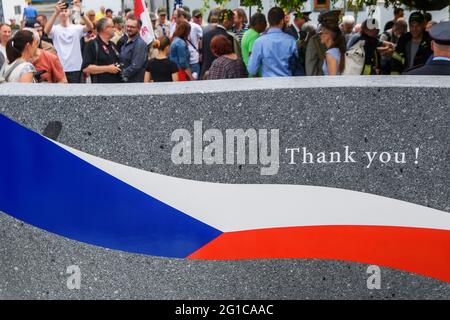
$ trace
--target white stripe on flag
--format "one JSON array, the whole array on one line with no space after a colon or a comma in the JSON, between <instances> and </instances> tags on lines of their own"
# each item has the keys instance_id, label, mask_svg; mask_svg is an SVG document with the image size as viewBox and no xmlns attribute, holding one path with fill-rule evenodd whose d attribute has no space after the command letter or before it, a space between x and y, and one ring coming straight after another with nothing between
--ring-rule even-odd
<instances>
[{"instance_id":1,"label":"white stripe on flag","mask_svg":"<svg viewBox=\"0 0 450 320\"><path fill-rule=\"evenodd\" d=\"M450 213L407 202L371 194L349 190L326 187L298 185L238 184L228 184L194 181L156 174L96 157L51 140L68 151L109 174L175 208L224 232L280 227L338 225L396 226L450 230Z\"/></svg>"},{"instance_id":2,"label":"white stripe on flag","mask_svg":"<svg viewBox=\"0 0 450 320\"><path fill-rule=\"evenodd\" d=\"M149 12L147 8L146 4L144 0L135 0L135 14L142 22L142 26L140 32L141 38L147 43L145 44L149 44L155 40L154 32L150 18Z\"/></svg>"}]
</instances>

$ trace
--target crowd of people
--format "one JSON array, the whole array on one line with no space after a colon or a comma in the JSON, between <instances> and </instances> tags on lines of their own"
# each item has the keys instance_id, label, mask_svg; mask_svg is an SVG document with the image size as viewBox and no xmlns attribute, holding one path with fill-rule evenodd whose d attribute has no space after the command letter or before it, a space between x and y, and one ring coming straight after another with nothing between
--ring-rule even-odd
<instances>
[{"instance_id":1,"label":"crowd of people","mask_svg":"<svg viewBox=\"0 0 450 320\"><path fill-rule=\"evenodd\" d=\"M212 9L205 23L200 9L192 10L185 6L175 10L169 22L165 7L149 14L154 32L154 41L148 45L140 36L141 22L130 9L115 16L113 11L102 6L98 12L91 10L83 12L80 0L74 0L71 6L64 2L58 2L53 13L48 19L30 6L25 10L23 23L19 29L7 24L0 24L0 80L8 82L92 83L151 82L161 82L263 77L306 76L428 74L450 75L450 22L434 23L430 14L415 11L405 20L403 8L394 9L394 19L388 22L381 33L379 22L370 17L361 24L356 24L353 16L342 16L339 10L321 12L318 18L318 25L312 24L309 18L310 12L290 12L277 7L271 8L266 16L259 12L252 15L249 21L244 10Z\"/></svg>"}]
</instances>

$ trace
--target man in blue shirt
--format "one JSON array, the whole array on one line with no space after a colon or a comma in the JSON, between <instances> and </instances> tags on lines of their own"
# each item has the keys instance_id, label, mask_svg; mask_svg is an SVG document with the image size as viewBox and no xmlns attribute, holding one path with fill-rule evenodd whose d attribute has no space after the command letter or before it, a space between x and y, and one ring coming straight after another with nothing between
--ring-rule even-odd
<instances>
[{"instance_id":1,"label":"man in blue shirt","mask_svg":"<svg viewBox=\"0 0 450 320\"><path fill-rule=\"evenodd\" d=\"M32 6L32 2L31 0L28 2L28 6L24 9L23 20L26 21L32 21L36 20L38 14L36 9Z\"/></svg>"},{"instance_id":2,"label":"man in blue shirt","mask_svg":"<svg viewBox=\"0 0 450 320\"><path fill-rule=\"evenodd\" d=\"M285 15L282 9L278 7L272 7L268 13L268 20L270 27L268 31L260 36L254 43L250 57L248 67L249 75L256 75L261 68L262 77L275 77L292 76L292 69L291 62L294 57L298 57L298 55L295 38L282 31L285 25L284 18Z\"/></svg>"},{"instance_id":3,"label":"man in blue shirt","mask_svg":"<svg viewBox=\"0 0 450 320\"><path fill-rule=\"evenodd\" d=\"M120 59L124 66L122 70L123 80L129 82L144 82L145 67L148 57L148 52L146 43L143 40L140 35L140 29L143 23L135 17L131 15L126 22L126 29L127 41L121 48Z\"/></svg>"}]
</instances>

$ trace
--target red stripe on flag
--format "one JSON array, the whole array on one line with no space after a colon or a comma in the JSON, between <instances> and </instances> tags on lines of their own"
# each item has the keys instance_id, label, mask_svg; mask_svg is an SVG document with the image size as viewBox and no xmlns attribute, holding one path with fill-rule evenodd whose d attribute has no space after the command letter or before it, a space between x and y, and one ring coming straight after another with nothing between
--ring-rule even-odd
<instances>
[{"instance_id":1,"label":"red stripe on flag","mask_svg":"<svg viewBox=\"0 0 450 320\"><path fill-rule=\"evenodd\" d=\"M401 227L379 226L314 226L310 227L292 227L255 230L225 233L190 255L188 259L221 260L291 258L325 259L357 262L389 267L432 277L443 281L450 282L450 231L443 230Z\"/></svg>"},{"instance_id":2,"label":"red stripe on flag","mask_svg":"<svg viewBox=\"0 0 450 320\"><path fill-rule=\"evenodd\" d=\"M135 0L134 8L134 12L135 16L140 17L140 16L144 11L144 7L142 1L143 0Z\"/></svg>"}]
</instances>

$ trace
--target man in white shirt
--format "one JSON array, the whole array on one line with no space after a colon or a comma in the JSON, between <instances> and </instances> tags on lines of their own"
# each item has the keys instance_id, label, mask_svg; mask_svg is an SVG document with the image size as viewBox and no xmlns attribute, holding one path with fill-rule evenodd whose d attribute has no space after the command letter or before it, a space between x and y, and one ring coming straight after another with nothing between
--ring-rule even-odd
<instances>
[{"instance_id":1,"label":"man in white shirt","mask_svg":"<svg viewBox=\"0 0 450 320\"><path fill-rule=\"evenodd\" d=\"M189 21L191 28L190 34L188 40L188 47L190 54L190 66L194 79L198 79L198 75L200 74L200 57L201 43L203 35L203 31L202 27L192 21ZM197 76L196 78L195 73Z\"/></svg>"},{"instance_id":2,"label":"man in white shirt","mask_svg":"<svg viewBox=\"0 0 450 320\"><path fill-rule=\"evenodd\" d=\"M93 25L91 21L85 17L83 12L80 12L81 20L84 20L85 26L72 24L71 19L71 15L72 13L65 3L58 2L55 8L55 12L48 21L44 30L47 35L53 40L53 44L56 50L61 63L66 74L67 79L69 83L80 83L82 78L81 67L83 62L81 48L81 40L84 34L85 33L93 29ZM60 21L59 25L54 26L55 21L59 17Z\"/></svg>"},{"instance_id":3,"label":"man in white shirt","mask_svg":"<svg viewBox=\"0 0 450 320\"><path fill-rule=\"evenodd\" d=\"M158 15L158 20L156 24L156 28L155 31L157 38L159 38L163 36L169 37L170 35L170 29L171 25L169 21L167 21L166 16L167 18L167 13L165 8L160 7L157 11Z\"/></svg>"}]
</instances>

